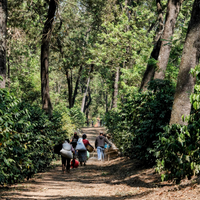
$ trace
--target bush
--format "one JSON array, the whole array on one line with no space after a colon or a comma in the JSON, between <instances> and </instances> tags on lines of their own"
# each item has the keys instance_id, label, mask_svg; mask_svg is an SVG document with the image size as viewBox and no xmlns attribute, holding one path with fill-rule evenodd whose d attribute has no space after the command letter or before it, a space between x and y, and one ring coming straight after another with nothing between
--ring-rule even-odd
<instances>
[{"instance_id":1,"label":"bush","mask_svg":"<svg viewBox=\"0 0 200 200\"><path fill-rule=\"evenodd\" d=\"M157 162L156 171L160 173L163 171L165 172L161 175L162 180L173 180L179 184L180 180L186 177L190 179L192 175L199 174L200 168L200 101L199 103L200 97L200 66L196 66L194 70L192 70L192 74L196 77L196 83L193 94L191 94L190 99L192 106L193 106L191 114L188 118L188 126L179 125L175 124L171 126L166 126L163 131L159 134L159 140L155 143L155 147L153 151L155 156L157 157Z\"/></svg>"},{"instance_id":2,"label":"bush","mask_svg":"<svg viewBox=\"0 0 200 200\"><path fill-rule=\"evenodd\" d=\"M58 104L54 109L62 115L62 121L64 125L63 128L63 130L69 133L68 135L72 135L75 130L79 129L85 125L85 121L86 121L84 113L81 112L80 108L76 107L76 106L70 109L65 106L61 104Z\"/></svg>"},{"instance_id":3,"label":"bush","mask_svg":"<svg viewBox=\"0 0 200 200\"><path fill-rule=\"evenodd\" d=\"M80 128L84 126L85 124L86 119L84 113L82 113L79 107L74 106L74 107L70 109L70 115L72 122L72 123L76 125L76 128Z\"/></svg>"},{"instance_id":4,"label":"bush","mask_svg":"<svg viewBox=\"0 0 200 200\"><path fill-rule=\"evenodd\" d=\"M157 158L157 162L156 171L160 173L163 171L165 172L161 176L162 181L167 180L174 180L177 184L182 179L186 177L190 179L192 175L199 174L200 168L200 142L199 144L200 138L200 127L199 122L193 122L189 126L177 125L175 124L171 126L166 126L164 129L165 132L159 134L159 140L155 146L156 152L155 150L155 155Z\"/></svg>"},{"instance_id":5,"label":"bush","mask_svg":"<svg viewBox=\"0 0 200 200\"><path fill-rule=\"evenodd\" d=\"M23 102L16 98L12 95L6 90L1 89L0 92L0 184L13 183L18 182L26 178L30 178L33 174L38 172L44 169L49 165L52 160L53 156L53 152L52 150L55 143L62 141L66 134L62 129L62 116L58 113L54 112L52 117L50 120L41 109L36 106L31 106Z\"/></svg>"},{"instance_id":6,"label":"bush","mask_svg":"<svg viewBox=\"0 0 200 200\"><path fill-rule=\"evenodd\" d=\"M154 147L154 142L158 140L158 133L162 131L164 126L168 124L170 118L174 92L174 88L169 81L155 80L151 81L149 86L148 91L141 93L136 93L126 98L126 101L123 102L123 106L120 111L117 112L113 111L109 112L106 117L106 125L111 133L113 139L117 145L125 155L131 158L136 158L143 161L147 164L151 164L155 162L155 156L148 151Z\"/></svg>"}]
</instances>

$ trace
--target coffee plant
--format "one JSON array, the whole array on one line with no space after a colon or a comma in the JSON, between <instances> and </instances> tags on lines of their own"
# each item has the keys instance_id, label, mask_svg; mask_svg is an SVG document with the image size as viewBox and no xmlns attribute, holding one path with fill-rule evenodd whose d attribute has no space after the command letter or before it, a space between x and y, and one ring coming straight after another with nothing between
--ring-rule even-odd
<instances>
[{"instance_id":1,"label":"coffee plant","mask_svg":"<svg viewBox=\"0 0 200 200\"><path fill-rule=\"evenodd\" d=\"M200 70L199 66L195 66L197 67L192 71L192 75L196 76L196 83L194 93L190 96L190 100L192 105L192 110L191 114L188 118L188 125L184 126L175 124L171 126L166 126L163 131L159 133L159 140L155 143L155 147L153 151L155 156L157 157L157 162L156 171L160 173L163 172L161 176L162 180L174 180L177 184L182 179L186 177L190 179L192 175L199 174L200 170L200 109Z\"/></svg>"},{"instance_id":2,"label":"coffee plant","mask_svg":"<svg viewBox=\"0 0 200 200\"><path fill-rule=\"evenodd\" d=\"M142 92L144 93L136 92L133 94L128 96L123 103L123 107L118 111L112 111L107 114L106 119L106 125L111 133L114 141L121 150L125 155L131 158L136 158L148 164L155 163L155 156L148 150L154 147L154 142L158 140L158 134L169 122L171 111L172 104L173 100L174 88L170 82L166 80L165 81L159 80L155 80L150 83L148 92Z\"/></svg>"},{"instance_id":3,"label":"coffee plant","mask_svg":"<svg viewBox=\"0 0 200 200\"><path fill-rule=\"evenodd\" d=\"M63 123L62 116L63 116L62 112L55 111L50 120L48 117L38 106L32 106L21 101L7 91L8 90L1 89L0 92L0 184L8 184L23 181L25 177L28 179L34 174L45 169L51 162L53 158L53 149L54 145L64 140L64 138L69 137L69 133L63 129L64 124Z\"/></svg>"}]
</instances>

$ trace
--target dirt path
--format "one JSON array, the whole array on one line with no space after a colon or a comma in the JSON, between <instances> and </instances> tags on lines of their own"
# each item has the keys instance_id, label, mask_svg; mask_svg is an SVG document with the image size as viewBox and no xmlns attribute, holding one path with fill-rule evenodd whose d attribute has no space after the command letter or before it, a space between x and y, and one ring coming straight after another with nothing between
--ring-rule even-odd
<instances>
[{"instance_id":1,"label":"dirt path","mask_svg":"<svg viewBox=\"0 0 200 200\"><path fill-rule=\"evenodd\" d=\"M87 166L83 166L76 169L71 170L70 174L62 174L60 161L54 162L47 172L41 173L36 175L31 180L4 188L0 188L0 199L5 200L43 200L81 200L85 199L90 200L96 199L97 200L128 200L133 199L154 200L181 200L179 199L189 200L200 199L200 186L195 183L195 179L191 181L184 180L180 185L173 185L173 183L164 182L160 183L159 176L153 173L154 169L145 169L138 165L137 161L127 159L119 157L108 162L101 162L91 159L87 162ZM87 134L89 140L93 143L95 138L100 130L104 130L101 128L85 128L81 131Z\"/></svg>"}]
</instances>

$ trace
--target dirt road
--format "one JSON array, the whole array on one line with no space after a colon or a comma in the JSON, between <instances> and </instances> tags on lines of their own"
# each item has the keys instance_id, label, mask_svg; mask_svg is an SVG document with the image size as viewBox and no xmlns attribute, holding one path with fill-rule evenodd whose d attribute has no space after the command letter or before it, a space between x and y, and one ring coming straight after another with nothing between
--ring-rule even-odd
<instances>
[{"instance_id":1,"label":"dirt road","mask_svg":"<svg viewBox=\"0 0 200 200\"><path fill-rule=\"evenodd\" d=\"M200 189L199 185L195 183L195 178L192 182L185 180L179 185L175 185L172 183L165 182L161 183L158 175L154 174L154 169L147 169L137 164L139 162L119 157L107 162L102 162L92 158L87 162L87 166L82 166L76 169L71 170L70 174L62 174L60 161L53 162L51 167L46 172L35 175L35 177L30 180L23 183L17 184L4 188L0 188L0 199L5 200L62 200L94 200L123 200L137 199L150 200L165 200L196 199L200 199ZM81 133L86 133L91 143L93 143L100 130L105 130L101 128L84 128Z\"/></svg>"}]
</instances>

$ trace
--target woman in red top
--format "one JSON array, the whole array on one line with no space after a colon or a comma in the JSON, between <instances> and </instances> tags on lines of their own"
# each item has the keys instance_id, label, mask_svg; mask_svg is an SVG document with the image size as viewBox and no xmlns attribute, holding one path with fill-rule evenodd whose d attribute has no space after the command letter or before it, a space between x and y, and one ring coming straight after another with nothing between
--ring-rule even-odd
<instances>
[{"instance_id":1,"label":"woman in red top","mask_svg":"<svg viewBox=\"0 0 200 200\"><path fill-rule=\"evenodd\" d=\"M86 134L83 134L82 138L84 139L82 140L85 146L86 148L88 144L90 144L88 140L87 139L86 140L87 136Z\"/></svg>"},{"instance_id":2,"label":"woman in red top","mask_svg":"<svg viewBox=\"0 0 200 200\"><path fill-rule=\"evenodd\" d=\"M81 167L83 162L84 162L84 167L86 165L87 157L87 150L83 151L78 151L78 156L80 163ZM87 139L86 140L87 136L86 134L83 134L82 137L83 144L84 144L86 148L88 144L90 144L88 140Z\"/></svg>"}]
</instances>

